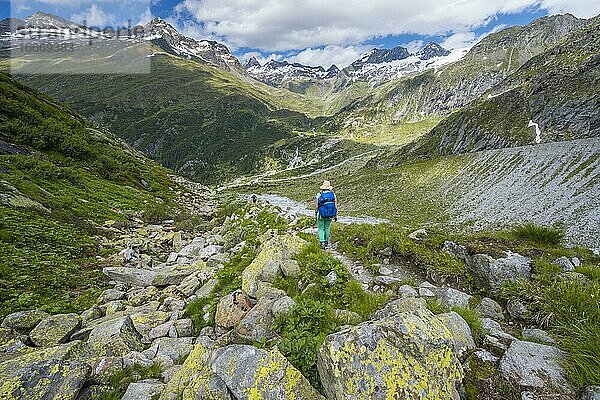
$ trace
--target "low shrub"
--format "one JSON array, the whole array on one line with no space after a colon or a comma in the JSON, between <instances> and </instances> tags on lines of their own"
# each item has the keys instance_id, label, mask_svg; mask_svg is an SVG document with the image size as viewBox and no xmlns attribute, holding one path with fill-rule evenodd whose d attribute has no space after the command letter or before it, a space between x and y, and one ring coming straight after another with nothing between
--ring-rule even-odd
<instances>
[{"instance_id":1,"label":"low shrub","mask_svg":"<svg viewBox=\"0 0 600 400\"><path fill-rule=\"evenodd\" d=\"M532 223L526 223L515 227L511 230L512 236L516 239L540 246L549 247L560 245L564 240L564 232L555 228L544 226L539 226Z\"/></svg>"}]
</instances>

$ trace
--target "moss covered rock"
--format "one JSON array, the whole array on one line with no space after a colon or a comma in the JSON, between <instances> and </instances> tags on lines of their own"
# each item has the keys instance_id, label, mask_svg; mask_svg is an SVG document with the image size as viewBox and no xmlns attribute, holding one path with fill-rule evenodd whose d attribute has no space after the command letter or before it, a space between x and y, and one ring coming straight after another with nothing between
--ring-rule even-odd
<instances>
[{"instance_id":1,"label":"moss covered rock","mask_svg":"<svg viewBox=\"0 0 600 400\"><path fill-rule=\"evenodd\" d=\"M277 348L267 351L248 345L232 345L215 350L211 363L211 368L225 383L237 400L275 400L277 399L312 400L324 399L322 395L312 387L306 378L296 369L290 363L280 352Z\"/></svg>"},{"instance_id":2,"label":"moss covered rock","mask_svg":"<svg viewBox=\"0 0 600 400\"><path fill-rule=\"evenodd\" d=\"M7 328L11 328L21 333L29 333L40 321L49 316L49 314L43 311L39 310L30 310L28 311L21 311L10 314L6 316L2 322L1 327Z\"/></svg>"},{"instance_id":3,"label":"moss covered rock","mask_svg":"<svg viewBox=\"0 0 600 400\"><path fill-rule=\"evenodd\" d=\"M194 400L199 399L222 400L231 400L232 398L223 380L218 376L209 368L209 364L211 353L214 348L214 342L206 337L199 337L194 348L181 367L175 374L165 387L161 395L160 400Z\"/></svg>"},{"instance_id":4,"label":"moss covered rock","mask_svg":"<svg viewBox=\"0 0 600 400\"><path fill-rule=\"evenodd\" d=\"M288 234L281 235L269 233L264 239L257 255L250 265L242 272L242 289L251 296L256 297L258 292L260 282L273 283L276 278L282 274L281 266L289 262L292 256L300 251L306 243L304 240L296 236Z\"/></svg>"},{"instance_id":5,"label":"moss covered rock","mask_svg":"<svg viewBox=\"0 0 600 400\"><path fill-rule=\"evenodd\" d=\"M75 399L80 389L90 374L92 368L87 364L73 360L82 349L81 342L75 342L64 345L37 350L4 362L0 363L0 399L7 400L27 399L32 400L53 399L68 400Z\"/></svg>"},{"instance_id":6,"label":"moss covered rock","mask_svg":"<svg viewBox=\"0 0 600 400\"><path fill-rule=\"evenodd\" d=\"M319 352L317 365L324 389L329 399L458 399L455 384L463 379L463 370L453 348L453 338L445 325L428 310L417 310L409 312L401 313L382 320L369 322L329 335L321 347Z\"/></svg>"},{"instance_id":7,"label":"moss covered rock","mask_svg":"<svg viewBox=\"0 0 600 400\"><path fill-rule=\"evenodd\" d=\"M31 332L29 336L32 342L39 347L48 347L67 342L72 334L81 326L81 318L76 314L56 314L48 317L42 320Z\"/></svg>"}]
</instances>

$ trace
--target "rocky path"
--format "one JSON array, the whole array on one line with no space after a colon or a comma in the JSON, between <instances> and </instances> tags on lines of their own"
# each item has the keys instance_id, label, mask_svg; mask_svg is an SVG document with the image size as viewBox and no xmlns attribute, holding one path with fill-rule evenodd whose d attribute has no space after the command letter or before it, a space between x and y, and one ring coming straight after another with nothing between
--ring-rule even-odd
<instances>
[{"instance_id":1,"label":"rocky path","mask_svg":"<svg viewBox=\"0 0 600 400\"><path fill-rule=\"evenodd\" d=\"M272 327L277 316L288 314L297 303L284 291L273 286L278 277L299 277L300 265L293 257L307 243L291 230L283 233L273 229L261 233L254 257L241 273L241 290L223 293L216 291L219 272L238 254L244 254L245 241L236 233L236 227L259 226L257 218L263 209L293 221L298 216L275 205L249 208L243 216L235 214L210 231L195 235L177 230L169 220L160 226L132 223L122 227L112 224L120 252L106 260L105 274L111 279L112 287L104 291L93 306L82 313L50 315L40 310L22 311L4 317L0 329L0 399L60 398L66 400L95 400L111 394L111 377L138 368L158 368L159 374L150 379L136 380L127 387L123 400L173 400L181 398L239 400L251 398L274 400L293 398L300 400L354 398L352 389L365 382L374 382L375 386L365 388L364 398L412 398L427 390L436 398L459 400L468 367L482 364L518 387L543 391L556 387L563 399L573 399L560 364L562 354L540 329L524 330L520 336L546 344L517 339L506 327L507 310L511 317L522 310L518 305L504 308L487 296L477 303L467 292L417 279L413 285L398 285L410 275L403 268L384 262L374 274L333 247L331 254L343 263L359 282L370 291L389 294L391 300L358 326L349 325L327 337L319 349L318 372L325 392L321 395L274 345L281 339ZM484 255L470 255L458 244L448 244L446 250L483 269L479 272L493 284L517 270L530 275L529 260L515 254L499 261ZM449 307L472 307L482 316L485 338L475 341L468 324L456 311L435 315L426 307L430 297ZM195 312L202 318L192 320L185 310L192 304L201 304ZM349 310L334 310L342 315L353 317ZM193 325L203 320L203 330ZM392 254L384 248L384 260Z\"/></svg>"}]
</instances>

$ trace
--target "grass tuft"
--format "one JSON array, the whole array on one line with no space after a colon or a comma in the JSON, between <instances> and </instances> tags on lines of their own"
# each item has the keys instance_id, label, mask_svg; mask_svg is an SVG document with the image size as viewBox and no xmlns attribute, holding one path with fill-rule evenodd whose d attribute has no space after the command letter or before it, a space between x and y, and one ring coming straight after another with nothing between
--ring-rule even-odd
<instances>
[{"instance_id":1,"label":"grass tuft","mask_svg":"<svg viewBox=\"0 0 600 400\"><path fill-rule=\"evenodd\" d=\"M559 246L564 241L565 235L563 231L555 228L544 226L539 226L532 223L528 223L514 227L511 231L512 235L516 239L540 246L549 247Z\"/></svg>"}]
</instances>

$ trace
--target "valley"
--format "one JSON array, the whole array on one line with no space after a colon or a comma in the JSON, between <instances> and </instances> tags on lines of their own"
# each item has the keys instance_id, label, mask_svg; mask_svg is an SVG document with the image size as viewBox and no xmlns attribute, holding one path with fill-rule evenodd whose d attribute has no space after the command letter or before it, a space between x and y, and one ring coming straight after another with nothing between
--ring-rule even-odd
<instances>
[{"instance_id":1,"label":"valley","mask_svg":"<svg viewBox=\"0 0 600 400\"><path fill-rule=\"evenodd\" d=\"M433 41L413 51L405 47L374 48L343 68L252 58L243 63L219 41L190 38L159 17L124 31L95 30L41 11L26 18L0 21L0 253L0 399L124 400L312 400L316 399L595 400L600 396L600 16L582 20L569 14L545 16L523 26L511 26L491 32L470 47L447 48ZM323 181L332 181L340 217L332 223L331 240L317 237L314 199ZM45 54L14 50L28 43L74 44L74 54Z\"/></svg>"}]
</instances>

